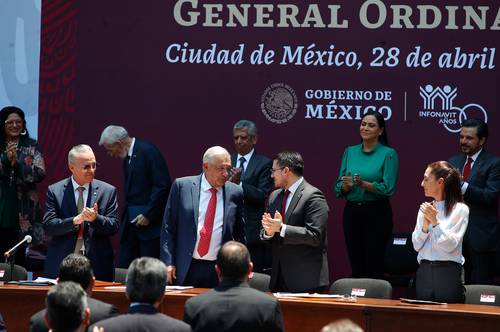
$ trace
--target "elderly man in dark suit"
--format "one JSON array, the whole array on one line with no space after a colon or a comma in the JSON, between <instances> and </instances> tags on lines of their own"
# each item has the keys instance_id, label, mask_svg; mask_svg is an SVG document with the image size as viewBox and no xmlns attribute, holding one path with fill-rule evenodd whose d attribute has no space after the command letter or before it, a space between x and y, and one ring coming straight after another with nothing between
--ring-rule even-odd
<instances>
[{"instance_id":1,"label":"elderly man in dark suit","mask_svg":"<svg viewBox=\"0 0 500 332\"><path fill-rule=\"evenodd\" d=\"M240 187L228 181L231 165L230 156L226 149L219 146L208 148L203 157L203 174L176 179L172 186L165 212L161 237L161 258L167 266L169 275L169 282L184 285L209 288L216 286L218 282L215 270L215 263L217 252L224 243L231 240L245 242L245 226L243 214L243 192Z\"/></svg>"},{"instance_id":2,"label":"elderly man in dark suit","mask_svg":"<svg viewBox=\"0 0 500 332\"><path fill-rule=\"evenodd\" d=\"M49 243L44 272L44 277L55 278L58 274L59 265L64 258L71 253L82 253L90 259L95 276L99 280L112 281L114 274L114 255L110 239L118 230L117 203L116 188L102 181L95 179L96 161L94 154L90 146L81 144L74 147L68 153L68 163L72 176L49 186L47 196L45 213L43 219L43 227L47 235L52 237Z\"/></svg>"},{"instance_id":3,"label":"elderly man in dark suit","mask_svg":"<svg viewBox=\"0 0 500 332\"><path fill-rule=\"evenodd\" d=\"M498 212L500 188L500 158L486 151L484 147L488 137L488 125L480 119L468 119L462 123L460 134L460 142L462 153L449 159L449 162L461 172L463 177L462 190L465 202L468 206L470 211L468 227L464 239L465 274L466 283L487 284L492 284L495 271L495 257L500 239L498 221Z\"/></svg>"},{"instance_id":4,"label":"elderly man in dark suit","mask_svg":"<svg viewBox=\"0 0 500 332\"><path fill-rule=\"evenodd\" d=\"M118 309L114 306L95 299L91 297L95 280L90 262L86 257L78 254L69 254L62 262L59 271L58 282L72 281L79 284L87 294L87 303L91 313L90 318L90 324L114 316L118 314ZM44 318L47 309L43 309L32 316L30 320L30 332L48 332L48 327Z\"/></svg>"},{"instance_id":5,"label":"elderly man in dark suit","mask_svg":"<svg viewBox=\"0 0 500 332\"><path fill-rule=\"evenodd\" d=\"M258 136L257 128L254 122L246 120L240 120L233 127L234 146L237 153L231 156L232 169L230 181L242 187L244 194L244 212L247 247L250 253L255 272L261 272L268 266L270 259L270 246L266 243L260 240L261 218L265 210L265 205L267 197L272 189L272 180L270 177L270 171L272 164L271 160L255 151L255 145L257 144Z\"/></svg>"},{"instance_id":6,"label":"elderly man in dark suit","mask_svg":"<svg viewBox=\"0 0 500 332\"><path fill-rule=\"evenodd\" d=\"M138 257L146 256L159 258L160 247L160 231L165 205L168 198L171 182L167 165L161 153L154 145L130 136L124 127L111 125L103 129L99 144L104 147L110 156L123 159L125 204L120 231L121 235L121 241L119 266L126 269L132 260Z\"/></svg>"},{"instance_id":7,"label":"elderly man in dark suit","mask_svg":"<svg viewBox=\"0 0 500 332\"><path fill-rule=\"evenodd\" d=\"M148 257L136 258L131 264L127 273L126 294L130 302L129 313L101 321L90 327L91 332L97 326L107 332L133 332L137 331L150 332L162 331L167 332L187 332L191 331L190 325L161 313L157 310L164 300L165 288L167 284L167 276L166 267L159 259Z\"/></svg>"},{"instance_id":8,"label":"elderly man in dark suit","mask_svg":"<svg viewBox=\"0 0 500 332\"><path fill-rule=\"evenodd\" d=\"M329 208L322 192L305 181L303 174L304 163L300 153L285 151L276 155L273 160L273 167L271 172L275 185L278 189L271 193L267 212L263 214L261 236L263 240L271 241L273 258L272 271L270 286L272 291L298 292L312 292L323 290L329 283L326 241L326 236Z\"/></svg>"},{"instance_id":9,"label":"elderly man in dark suit","mask_svg":"<svg viewBox=\"0 0 500 332\"><path fill-rule=\"evenodd\" d=\"M216 270L221 283L214 289L190 299L185 303L184 321L190 324L195 332L232 331L245 332L262 331L275 332L283 331L283 320L279 302L275 298L260 291L250 288L248 284L248 279L253 267L247 248L241 243L230 241L223 245L217 256Z\"/></svg>"}]
</instances>

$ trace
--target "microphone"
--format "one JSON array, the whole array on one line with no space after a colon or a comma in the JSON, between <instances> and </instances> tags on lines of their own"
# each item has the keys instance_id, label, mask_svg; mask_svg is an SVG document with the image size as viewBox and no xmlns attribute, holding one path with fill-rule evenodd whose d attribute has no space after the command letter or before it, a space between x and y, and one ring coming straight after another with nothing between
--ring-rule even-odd
<instances>
[{"instance_id":1,"label":"microphone","mask_svg":"<svg viewBox=\"0 0 500 332\"><path fill-rule=\"evenodd\" d=\"M26 235L23 240L18 243L13 247L6 252L4 253L4 257L7 259L13 255L23 243L31 243L32 239L32 238L30 235Z\"/></svg>"}]
</instances>

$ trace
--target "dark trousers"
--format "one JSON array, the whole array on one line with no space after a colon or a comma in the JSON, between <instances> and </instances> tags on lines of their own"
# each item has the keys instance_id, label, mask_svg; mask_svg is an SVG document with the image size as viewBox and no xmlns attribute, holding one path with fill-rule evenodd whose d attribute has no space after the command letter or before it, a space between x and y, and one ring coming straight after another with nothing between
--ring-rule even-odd
<instances>
[{"instance_id":1,"label":"dark trousers","mask_svg":"<svg viewBox=\"0 0 500 332\"><path fill-rule=\"evenodd\" d=\"M352 277L357 278L374 278L379 279L383 277L384 269L384 262L386 247L392 231L392 211L390 203L388 199L383 200L362 202L347 202L344 209L343 220L345 241L352 270Z\"/></svg>"},{"instance_id":2,"label":"dark trousers","mask_svg":"<svg viewBox=\"0 0 500 332\"><path fill-rule=\"evenodd\" d=\"M159 258L160 248L160 238L155 238L148 240L142 240L138 237L137 232L135 228L141 226L135 226L135 223L130 225L126 225L129 227L125 231L121 240L120 257L118 266L121 268L128 268L131 262L136 258L145 256L150 257Z\"/></svg>"},{"instance_id":3,"label":"dark trousers","mask_svg":"<svg viewBox=\"0 0 500 332\"><path fill-rule=\"evenodd\" d=\"M197 288L213 288L218 285L219 281L215 269L215 261L199 260L193 258L190 265L188 272L184 281L184 285L189 286L193 286Z\"/></svg>"},{"instance_id":4,"label":"dark trousers","mask_svg":"<svg viewBox=\"0 0 500 332\"><path fill-rule=\"evenodd\" d=\"M494 281L496 261L496 252L492 251L480 252L473 249L466 236L463 243L463 253L465 260L464 268L465 270L465 284L476 284L493 285Z\"/></svg>"},{"instance_id":5,"label":"dark trousers","mask_svg":"<svg viewBox=\"0 0 500 332\"><path fill-rule=\"evenodd\" d=\"M417 299L449 303L463 303L465 299L465 291L463 277L463 269L462 265L451 261L431 261L422 260L416 274L416 295Z\"/></svg>"}]
</instances>

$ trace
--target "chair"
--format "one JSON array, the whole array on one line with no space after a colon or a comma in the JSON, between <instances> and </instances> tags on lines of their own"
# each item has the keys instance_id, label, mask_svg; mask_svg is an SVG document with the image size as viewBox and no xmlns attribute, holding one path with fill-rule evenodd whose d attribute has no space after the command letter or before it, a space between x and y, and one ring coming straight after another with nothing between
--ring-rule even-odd
<instances>
[{"instance_id":1,"label":"chair","mask_svg":"<svg viewBox=\"0 0 500 332\"><path fill-rule=\"evenodd\" d=\"M468 304L472 304L489 305L500 306L500 286L488 285L466 285L465 288L466 288L465 303Z\"/></svg>"},{"instance_id":2,"label":"chair","mask_svg":"<svg viewBox=\"0 0 500 332\"><path fill-rule=\"evenodd\" d=\"M392 287L406 287L409 289L414 288L415 284L415 274L418 268L417 256L417 252L414 250L411 237L411 233L393 233L390 238L387 244L386 253L384 261L384 272L385 274L384 279L391 283Z\"/></svg>"},{"instance_id":3,"label":"chair","mask_svg":"<svg viewBox=\"0 0 500 332\"><path fill-rule=\"evenodd\" d=\"M11 276L11 265L7 263L0 263L0 281L6 282L13 281L26 280L27 278L27 270L23 267L18 265L14 265L13 273L12 274L12 279Z\"/></svg>"},{"instance_id":4,"label":"chair","mask_svg":"<svg viewBox=\"0 0 500 332\"><path fill-rule=\"evenodd\" d=\"M124 284L126 283L126 275L128 270L123 268L115 268L114 278L114 282L116 282Z\"/></svg>"},{"instance_id":5,"label":"chair","mask_svg":"<svg viewBox=\"0 0 500 332\"><path fill-rule=\"evenodd\" d=\"M270 283L270 276L266 274L254 272L253 277L249 279L249 286L252 288L259 290L263 292L268 292L270 291L269 287Z\"/></svg>"},{"instance_id":6,"label":"chair","mask_svg":"<svg viewBox=\"0 0 500 332\"><path fill-rule=\"evenodd\" d=\"M392 287L390 283L385 280L364 278L344 278L336 281L330 286L329 294L350 295L355 295L361 297L385 299L392 299Z\"/></svg>"}]
</instances>

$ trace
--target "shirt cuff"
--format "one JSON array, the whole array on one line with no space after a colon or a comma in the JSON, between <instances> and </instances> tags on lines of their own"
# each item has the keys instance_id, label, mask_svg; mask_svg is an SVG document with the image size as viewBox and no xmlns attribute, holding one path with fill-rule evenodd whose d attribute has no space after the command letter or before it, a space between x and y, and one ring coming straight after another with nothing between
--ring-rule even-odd
<instances>
[{"instance_id":1,"label":"shirt cuff","mask_svg":"<svg viewBox=\"0 0 500 332\"><path fill-rule=\"evenodd\" d=\"M280 232L280 236L284 238L285 237L286 229L286 224L282 224L282 226Z\"/></svg>"},{"instance_id":2,"label":"shirt cuff","mask_svg":"<svg viewBox=\"0 0 500 332\"><path fill-rule=\"evenodd\" d=\"M274 235L269 236L269 234L268 236L264 230L262 230L262 239L267 240L271 239Z\"/></svg>"},{"instance_id":3,"label":"shirt cuff","mask_svg":"<svg viewBox=\"0 0 500 332\"><path fill-rule=\"evenodd\" d=\"M464 181L461 187L461 191L464 196L465 194L465 193L467 189L469 184L467 184L469 183Z\"/></svg>"}]
</instances>

